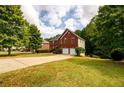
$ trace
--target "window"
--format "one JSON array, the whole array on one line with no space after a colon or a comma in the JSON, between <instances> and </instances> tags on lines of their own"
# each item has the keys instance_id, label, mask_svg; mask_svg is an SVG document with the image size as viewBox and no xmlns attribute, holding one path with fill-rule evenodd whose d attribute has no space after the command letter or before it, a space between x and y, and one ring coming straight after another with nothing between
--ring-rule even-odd
<instances>
[{"instance_id":1,"label":"window","mask_svg":"<svg viewBox=\"0 0 124 93\"><path fill-rule=\"evenodd\" d=\"M74 38L72 36L71 40L71 44L74 44Z\"/></svg>"},{"instance_id":2,"label":"window","mask_svg":"<svg viewBox=\"0 0 124 93\"><path fill-rule=\"evenodd\" d=\"M80 43L82 43L82 40L80 40Z\"/></svg>"},{"instance_id":3,"label":"window","mask_svg":"<svg viewBox=\"0 0 124 93\"><path fill-rule=\"evenodd\" d=\"M64 39L64 44L66 44L66 36Z\"/></svg>"},{"instance_id":4,"label":"window","mask_svg":"<svg viewBox=\"0 0 124 93\"><path fill-rule=\"evenodd\" d=\"M61 39L60 44L62 44L62 40Z\"/></svg>"}]
</instances>

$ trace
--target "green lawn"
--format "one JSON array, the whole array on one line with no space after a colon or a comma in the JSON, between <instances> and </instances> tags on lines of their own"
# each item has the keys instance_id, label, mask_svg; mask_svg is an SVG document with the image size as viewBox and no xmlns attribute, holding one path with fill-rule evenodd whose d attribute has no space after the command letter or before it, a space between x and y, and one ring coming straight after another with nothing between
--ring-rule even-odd
<instances>
[{"instance_id":1,"label":"green lawn","mask_svg":"<svg viewBox=\"0 0 124 93\"><path fill-rule=\"evenodd\" d=\"M45 56L50 56L54 54L50 53L37 53L25 52L13 51L10 56L7 55L7 52L1 52L0 50L0 57L36 57Z\"/></svg>"},{"instance_id":2,"label":"green lawn","mask_svg":"<svg viewBox=\"0 0 124 93\"><path fill-rule=\"evenodd\" d=\"M74 57L74 58L57 62L53 62L36 66L34 66L6 73L0 75L0 86L81 86L79 87L86 86L124 86L124 63L111 62L113 61L106 59L93 58L83 57Z\"/></svg>"}]
</instances>

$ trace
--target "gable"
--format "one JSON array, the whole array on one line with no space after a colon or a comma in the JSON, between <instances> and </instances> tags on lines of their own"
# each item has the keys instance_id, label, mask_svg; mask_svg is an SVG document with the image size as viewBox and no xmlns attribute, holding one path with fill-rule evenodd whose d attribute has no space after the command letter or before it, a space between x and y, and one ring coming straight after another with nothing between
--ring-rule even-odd
<instances>
[{"instance_id":1,"label":"gable","mask_svg":"<svg viewBox=\"0 0 124 93\"><path fill-rule=\"evenodd\" d=\"M66 29L61 35L58 39L61 39L68 31L67 30L69 29Z\"/></svg>"},{"instance_id":2,"label":"gable","mask_svg":"<svg viewBox=\"0 0 124 93\"><path fill-rule=\"evenodd\" d=\"M84 39L80 37L76 34L68 29L67 28L59 38L60 39L62 39L68 32L72 34L78 38L84 41L86 41Z\"/></svg>"},{"instance_id":3,"label":"gable","mask_svg":"<svg viewBox=\"0 0 124 93\"><path fill-rule=\"evenodd\" d=\"M65 34L63 34L59 40L58 39L59 42L59 46L60 44L61 48L74 48L78 46L78 37L69 31L66 31Z\"/></svg>"}]
</instances>

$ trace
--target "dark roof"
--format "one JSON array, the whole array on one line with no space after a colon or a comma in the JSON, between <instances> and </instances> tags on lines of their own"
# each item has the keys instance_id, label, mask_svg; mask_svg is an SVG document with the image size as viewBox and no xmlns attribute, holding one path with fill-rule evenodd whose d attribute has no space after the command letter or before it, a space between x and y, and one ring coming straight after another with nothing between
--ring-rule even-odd
<instances>
[{"instance_id":1,"label":"dark roof","mask_svg":"<svg viewBox=\"0 0 124 93\"><path fill-rule=\"evenodd\" d=\"M58 40L58 38L62 35L56 35L56 36L49 40L50 41L54 41Z\"/></svg>"},{"instance_id":2,"label":"dark roof","mask_svg":"<svg viewBox=\"0 0 124 93\"><path fill-rule=\"evenodd\" d=\"M46 40L43 40L42 44L43 43L50 43Z\"/></svg>"}]
</instances>

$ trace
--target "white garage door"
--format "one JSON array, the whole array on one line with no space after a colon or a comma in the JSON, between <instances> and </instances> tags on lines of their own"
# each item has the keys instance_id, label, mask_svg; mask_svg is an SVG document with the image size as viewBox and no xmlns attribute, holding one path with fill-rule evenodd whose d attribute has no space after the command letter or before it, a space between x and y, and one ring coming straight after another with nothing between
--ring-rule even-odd
<instances>
[{"instance_id":1,"label":"white garage door","mask_svg":"<svg viewBox=\"0 0 124 93\"><path fill-rule=\"evenodd\" d=\"M63 48L62 50L63 54L69 54L69 52L68 48Z\"/></svg>"},{"instance_id":2,"label":"white garage door","mask_svg":"<svg viewBox=\"0 0 124 93\"><path fill-rule=\"evenodd\" d=\"M74 48L70 48L70 55L76 55L75 49Z\"/></svg>"}]
</instances>

